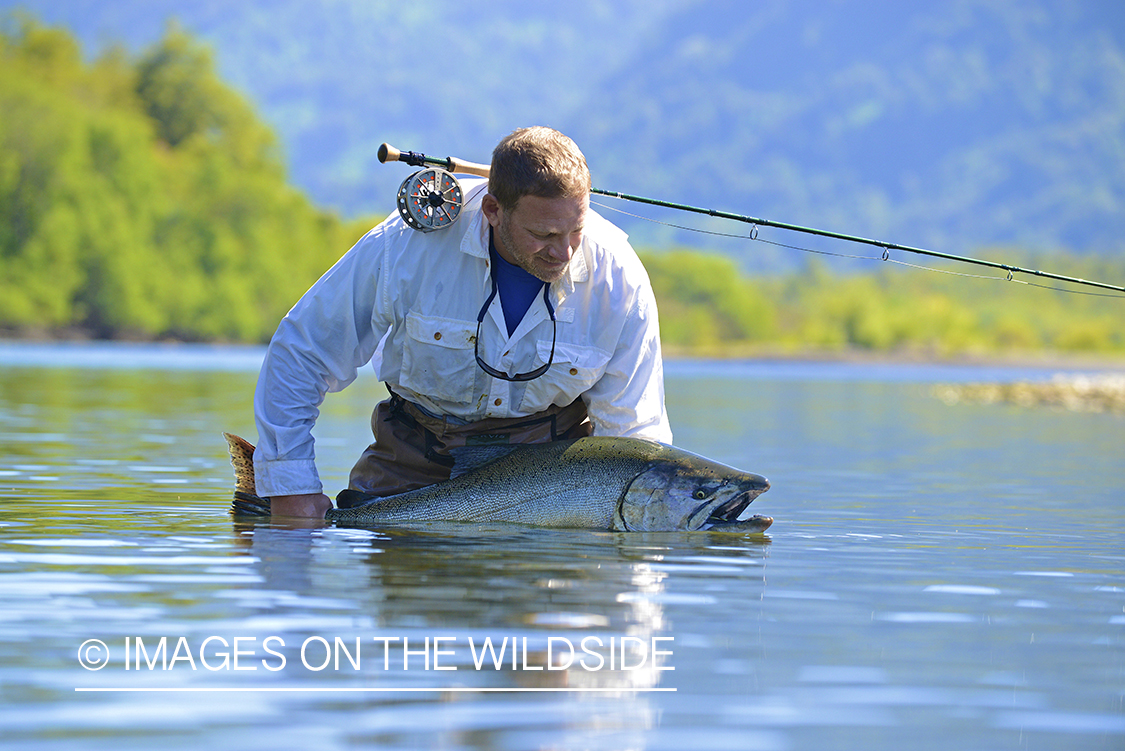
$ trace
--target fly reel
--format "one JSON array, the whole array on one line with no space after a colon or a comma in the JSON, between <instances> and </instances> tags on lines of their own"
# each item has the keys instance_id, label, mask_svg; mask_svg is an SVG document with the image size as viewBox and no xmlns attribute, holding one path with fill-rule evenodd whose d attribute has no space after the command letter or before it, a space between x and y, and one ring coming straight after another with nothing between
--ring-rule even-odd
<instances>
[{"instance_id":1,"label":"fly reel","mask_svg":"<svg viewBox=\"0 0 1125 751\"><path fill-rule=\"evenodd\" d=\"M437 168L428 168L417 171L402 182L397 195L397 209L408 226L425 233L446 228L452 225L460 214L463 204L463 193L459 182L453 174L445 170Z\"/></svg>"}]
</instances>

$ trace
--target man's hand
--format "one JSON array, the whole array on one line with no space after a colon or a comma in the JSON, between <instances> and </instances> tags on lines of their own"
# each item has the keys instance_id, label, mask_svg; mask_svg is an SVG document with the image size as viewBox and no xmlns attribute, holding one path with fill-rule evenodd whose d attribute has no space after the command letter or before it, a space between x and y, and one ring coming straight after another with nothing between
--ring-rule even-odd
<instances>
[{"instance_id":1,"label":"man's hand","mask_svg":"<svg viewBox=\"0 0 1125 751\"><path fill-rule=\"evenodd\" d=\"M312 494L276 496L270 498L271 516L323 519L327 510L333 508L333 504L326 494Z\"/></svg>"}]
</instances>

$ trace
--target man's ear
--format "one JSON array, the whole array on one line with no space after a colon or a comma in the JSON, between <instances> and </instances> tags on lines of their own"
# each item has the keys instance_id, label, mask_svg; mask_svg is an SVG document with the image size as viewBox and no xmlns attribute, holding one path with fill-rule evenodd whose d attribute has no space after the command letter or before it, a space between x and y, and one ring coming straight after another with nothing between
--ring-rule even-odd
<instances>
[{"instance_id":1,"label":"man's ear","mask_svg":"<svg viewBox=\"0 0 1125 751\"><path fill-rule=\"evenodd\" d=\"M497 200L490 193L486 193L482 198L481 209L489 223L494 228L499 227L501 222L503 209Z\"/></svg>"}]
</instances>

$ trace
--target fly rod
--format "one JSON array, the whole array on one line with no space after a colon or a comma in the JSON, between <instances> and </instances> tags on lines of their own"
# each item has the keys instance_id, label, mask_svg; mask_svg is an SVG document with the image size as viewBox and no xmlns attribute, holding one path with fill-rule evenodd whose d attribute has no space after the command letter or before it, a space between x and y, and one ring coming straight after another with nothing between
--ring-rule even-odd
<instances>
[{"instance_id":1,"label":"fly rod","mask_svg":"<svg viewBox=\"0 0 1125 751\"><path fill-rule=\"evenodd\" d=\"M591 193L654 206L699 214L746 223L756 227L763 226L883 248L883 259L887 261L889 252L894 250L997 269L1005 271L1009 280L1017 273L1125 293L1125 287L1001 263L851 235L722 211L698 207L591 187ZM442 209L440 180L431 180L427 184L408 186L421 172L406 180L400 190L400 211L411 226L419 223L418 229L437 229L448 224L444 218L428 219L429 214L417 215L412 205L426 208L427 204L434 215ZM403 152L385 143L378 149L379 162L398 161L417 167L434 166L446 171L489 177L490 166L461 160L451 157L437 158L410 151ZM415 190L414 194L403 197L404 191ZM460 198L459 187L456 193L456 201ZM756 233L752 231L751 238L756 240ZM448 195L452 192L445 190L443 194Z\"/></svg>"}]
</instances>

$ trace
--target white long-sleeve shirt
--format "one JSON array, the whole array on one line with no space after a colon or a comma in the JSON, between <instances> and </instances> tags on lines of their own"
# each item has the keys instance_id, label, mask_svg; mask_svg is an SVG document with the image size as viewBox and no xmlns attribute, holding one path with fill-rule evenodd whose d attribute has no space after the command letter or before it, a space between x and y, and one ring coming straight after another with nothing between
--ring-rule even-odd
<instances>
[{"instance_id":1,"label":"white long-sleeve shirt","mask_svg":"<svg viewBox=\"0 0 1125 751\"><path fill-rule=\"evenodd\" d=\"M488 223L479 207L487 186L484 180L462 180L465 202L457 225L425 234L410 228L396 215L372 229L297 302L280 324L268 348L255 392L255 412L259 438L254 460L258 494L268 496L323 492L315 464L312 430L325 394L348 386L366 362L398 394L433 413L468 421L529 416L554 405L566 406L580 396L586 402L595 435L638 436L669 443L673 440L666 415L657 311L648 276L622 231L592 211L587 213L581 247L574 252L567 274L549 288L558 325L553 364L544 376L527 382L510 382L488 376L476 363L474 352L478 312L491 290ZM541 297L537 297L510 338L498 295L492 302L481 327L480 354L490 366L510 373L527 372L549 361L553 325Z\"/></svg>"}]
</instances>

